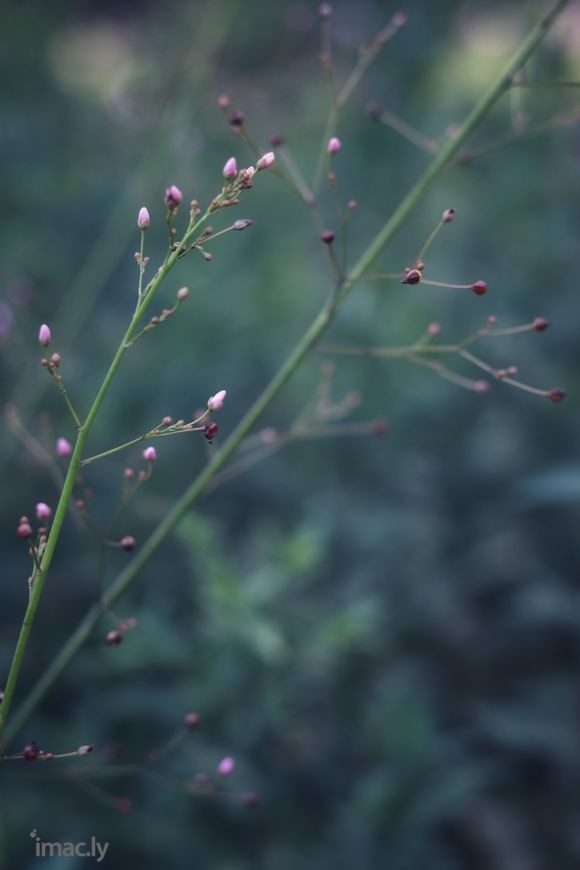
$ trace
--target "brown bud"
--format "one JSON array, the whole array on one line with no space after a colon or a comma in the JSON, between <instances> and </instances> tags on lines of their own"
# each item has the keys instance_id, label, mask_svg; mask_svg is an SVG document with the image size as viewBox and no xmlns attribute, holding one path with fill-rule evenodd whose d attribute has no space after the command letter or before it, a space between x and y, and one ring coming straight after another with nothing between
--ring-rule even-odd
<instances>
[{"instance_id":1,"label":"brown bud","mask_svg":"<svg viewBox=\"0 0 580 870\"><path fill-rule=\"evenodd\" d=\"M407 285L415 285L421 282L422 278L422 272L418 269L409 269L401 280L401 283Z\"/></svg>"}]
</instances>

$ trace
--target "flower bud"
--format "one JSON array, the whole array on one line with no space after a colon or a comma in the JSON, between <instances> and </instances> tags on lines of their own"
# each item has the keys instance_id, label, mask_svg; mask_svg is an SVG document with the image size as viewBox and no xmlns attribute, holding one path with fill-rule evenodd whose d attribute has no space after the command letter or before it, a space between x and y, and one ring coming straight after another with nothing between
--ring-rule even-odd
<instances>
[{"instance_id":1,"label":"flower bud","mask_svg":"<svg viewBox=\"0 0 580 870\"><path fill-rule=\"evenodd\" d=\"M487 283L482 280L478 280L471 285L471 288L476 295L484 295L487 291Z\"/></svg>"},{"instance_id":2,"label":"flower bud","mask_svg":"<svg viewBox=\"0 0 580 870\"><path fill-rule=\"evenodd\" d=\"M487 381L483 380L479 380L474 383L474 389L476 393L483 394L488 394L491 390L491 386Z\"/></svg>"},{"instance_id":3,"label":"flower bud","mask_svg":"<svg viewBox=\"0 0 580 870\"><path fill-rule=\"evenodd\" d=\"M546 330L550 325L549 321L542 317L536 317L532 324L532 328L537 332L542 332Z\"/></svg>"},{"instance_id":4,"label":"flower bud","mask_svg":"<svg viewBox=\"0 0 580 870\"><path fill-rule=\"evenodd\" d=\"M188 712L184 718L184 723L187 728L194 728L199 725L201 720L199 714L192 712Z\"/></svg>"},{"instance_id":5,"label":"flower bud","mask_svg":"<svg viewBox=\"0 0 580 870\"><path fill-rule=\"evenodd\" d=\"M554 403L559 403L565 398L567 391L561 388L555 387L550 390L547 395L550 400Z\"/></svg>"},{"instance_id":6,"label":"flower bud","mask_svg":"<svg viewBox=\"0 0 580 870\"><path fill-rule=\"evenodd\" d=\"M175 210L179 205L183 199L183 195L180 189L176 185L172 185L166 189L165 194L165 203L168 209L171 211Z\"/></svg>"},{"instance_id":7,"label":"flower bud","mask_svg":"<svg viewBox=\"0 0 580 870\"><path fill-rule=\"evenodd\" d=\"M19 524L17 528L17 534L19 538L24 540L32 537L33 531L28 519L25 515L20 520Z\"/></svg>"},{"instance_id":8,"label":"flower bud","mask_svg":"<svg viewBox=\"0 0 580 870\"><path fill-rule=\"evenodd\" d=\"M222 776L228 776L232 774L235 767L235 760L231 757L224 757L219 763L217 767L217 772Z\"/></svg>"},{"instance_id":9,"label":"flower bud","mask_svg":"<svg viewBox=\"0 0 580 870\"><path fill-rule=\"evenodd\" d=\"M32 740L25 746L22 753L25 760L30 761L37 760L40 754L40 750L36 742L37 741Z\"/></svg>"},{"instance_id":10,"label":"flower bud","mask_svg":"<svg viewBox=\"0 0 580 870\"><path fill-rule=\"evenodd\" d=\"M58 457L62 458L66 458L70 456L73 451L73 447L67 439L63 437L58 437L56 444L56 452Z\"/></svg>"},{"instance_id":11,"label":"flower bud","mask_svg":"<svg viewBox=\"0 0 580 870\"><path fill-rule=\"evenodd\" d=\"M441 330L441 326L438 322L433 322L428 325L427 330L428 336L434 337L440 334Z\"/></svg>"},{"instance_id":12,"label":"flower bud","mask_svg":"<svg viewBox=\"0 0 580 870\"><path fill-rule=\"evenodd\" d=\"M149 228L150 224L150 216L147 207L142 207L138 214L137 224L139 229L143 231Z\"/></svg>"},{"instance_id":13,"label":"flower bud","mask_svg":"<svg viewBox=\"0 0 580 870\"><path fill-rule=\"evenodd\" d=\"M216 423L212 421L211 423L206 424L203 428L203 434L207 441L211 444L214 438L217 436L219 429Z\"/></svg>"},{"instance_id":14,"label":"flower bud","mask_svg":"<svg viewBox=\"0 0 580 870\"><path fill-rule=\"evenodd\" d=\"M410 269L406 271L404 276L401 280L401 283L407 285L415 285L421 282L422 278L422 272L418 269Z\"/></svg>"},{"instance_id":15,"label":"flower bud","mask_svg":"<svg viewBox=\"0 0 580 870\"><path fill-rule=\"evenodd\" d=\"M233 225L233 229L237 231L241 231L254 224L254 220L247 218L239 219L235 221Z\"/></svg>"},{"instance_id":16,"label":"flower bud","mask_svg":"<svg viewBox=\"0 0 580 870\"><path fill-rule=\"evenodd\" d=\"M223 175L226 180L231 180L235 178L238 172L236 159L232 155L226 162L223 168Z\"/></svg>"},{"instance_id":17,"label":"flower bud","mask_svg":"<svg viewBox=\"0 0 580 870\"><path fill-rule=\"evenodd\" d=\"M38 337L39 342L42 346L47 347L50 345L52 336L51 335L51 330L47 324L42 324L39 330Z\"/></svg>"},{"instance_id":18,"label":"flower bud","mask_svg":"<svg viewBox=\"0 0 580 870\"><path fill-rule=\"evenodd\" d=\"M329 141L327 147L327 152L333 155L339 152L341 148L341 141L336 137L332 137Z\"/></svg>"},{"instance_id":19,"label":"flower bud","mask_svg":"<svg viewBox=\"0 0 580 870\"><path fill-rule=\"evenodd\" d=\"M123 537L120 542L122 549L130 553L135 548L136 542L135 538L129 535Z\"/></svg>"},{"instance_id":20,"label":"flower bud","mask_svg":"<svg viewBox=\"0 0 580 870\"><path fill-rule=\"evenodd\" d=\"M35 509L37 518L42 521L47 520L51 517L53 512L51 508L45 503L38 503Z\"/></svg>"},{"instance_id":21,"label":"flower bud","mask_svg":"<svg viewBox=\"0 0 580 870\"><path fill-rule=\"evenodd\" d=\"M88 754L92 752L93 751L93 747L94 746L86 744L88 745L83 745L79 747L77 751L79 755L83 756Z\"/></svg>"},{"instance_id":22,"label":"flower bud","mask_svg":"<svg viewBox=\"0 0 580 870\"><path fill-rule=\"evenodd\" d=\"M177 295L177 299L180 303L181 302L185 301L188 297L189 293L189 289L187 287L183 287L178 290Z\"/></svg>"},{"instance_id":23,"label":"flower bud","mask_svg":"<svg viewBox=\"0 0 580 870\"><path fill-rule=\"evenodd\" d=\"M275 161L275 156L274 152L266 152L257 162L256 167L257 171L266 169L270 167Z\"/></svg>"},{"instance_id":24,"label":"flower bud","mask_svg":"<svg viewBox=\"0 0 580 870\"><path fill-rule=\"evenodd\" d=\"M221 94L218 98L218 106L222 109L226 109L230 107L231 101L229 96L225 94Z\"/></svg>"},{"instance_id":25,"label":"flower bud","mask_svg":"<svg viewBox=\"0 0 580 870\"><path fill-rule=\"evenodd\" d=\"M284 138L281 134L277 133L272 135L270 139L270 145L275 148L283 146L285 142Z\"/></svg>"},{"instance_id":26,"label":"flower bud","mask_svg":"<svg viewBox=\"0 0 580 870\"><path fill-rule=\"evenodd\" d=\"M319 15L321 19L326 20L332 16L332 8L331 4L327 3L322 3L319 8Z\"/></svg>"},{"instance_id":27,"label":"flower bud","mask_svg":"<svg viewBox=\"0 0 580 870\"><path fill-rule=\"evenodd\" d=\"M153 446L149 446L144 449L142 454L144 459L148 462L151 463L155 462L157 458L156 450Z\"/></svg>"},{"instance_id":28,"label":"flower bud","mask_svg":"<svg viewBox=\"0 0 580 870\"><path fill-rule=\"evenodd\" d=\"M239 111L234 111L230 116L229 122L232 127L236 128L242 127L244 122L244 117L243 113Z\"/></svg>"},{"instance_id":29,"label":"flower bud","mask_svg":"<svg viewBox=\"0 0 580 870\"><path fill-rule=\"evenodd\" d=\"M442 223L451 223L454 219L457 211L453 208L448 208L443 212L442 217Z\"/></svg>"},{"instance_id":30,"label":"flower bud","mask_svg":"<svg viewBox=\"0 0 580 870\"><path fill-rule=\"evenodd\" d=\"M106 635L106 644L111 646L120 645L123 641L123 636L119 631L113 630Z\"/></svg>"},{"instance_id":31,"label":"flower bud","mask_svg":"<svg viewBox=\"0 0 580 870\"><path fill-rule=\"evenodd\" d=\"M209 398L207 405L209 410L213 411L218 410L223 406L225 398L227 394L227 390L220 390L219 392Z\"/></svg>"},{"instance_id":32,"label":"flower bud","mask_svg":"<svg viewBox=\"0 0 580 870\"><path fill-rule=\"evenodd\" d=\"M50 361L51 365L55 367L59 367L61 362L61 355L56 352L51 355Z\"/></svg>"},{"instance_id":33,"label":"flower bud","mask_svg":"<svg viewBox=\"0 0 580 870\"><path fill-rule=\"evenodd\" d=\"M334 241L335 235L333 231L329 230L325 230L320 234L320 239L324 244L329 245Z\"/></svg>"}]
</instances>

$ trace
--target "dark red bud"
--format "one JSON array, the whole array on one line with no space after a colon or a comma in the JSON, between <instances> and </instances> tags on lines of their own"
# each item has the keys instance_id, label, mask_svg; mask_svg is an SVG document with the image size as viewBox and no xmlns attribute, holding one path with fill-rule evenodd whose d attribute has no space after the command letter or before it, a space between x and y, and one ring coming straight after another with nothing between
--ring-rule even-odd
<instances>
[{"instance_id":1,"label":"dark red bud","mask_svg":"<svg viewBox=\"0 0 580 870\"><path fill-rule=\"evenodd\" d=\"M334 241L335 235L333 231L329 230L326 230L321 233L320 238L323 243L329 245Z\"/></svg>"},{"instance_id":2,"label":"dark red bud","mask_svg":"<svg viewBox=\"0 0 580 870\"><path fill-rule=\"evenodd\" d=\"M472 284L471 288L476 295L484 295L487 291L487 284L484 280L479 280Z\"/></svg>"},{"instance_id":3,"label":"dark red bud","mask_svg":"<svg viewBox=\"0 0 580 870\"><path fill-rule=\"evenodd\" d=\"M542 317L536 317L532 324L532 328L537 332L543 332L549 327L550 323L549 321Z\"/></svg>"},{"instance_id":4,"label":"dark red bud","mask_svg":"<svg viewBox=\"0 0 580 870\"><path fill-rule=\"evenodd\" d=\"M244 121L244 117L243 113L239 111L234 111L230 116L229 122L231 126L235 128L239 128L243 126Z\"/></svg>"},{"instance_id":5,"label":"dark red bud","mask_svg":"<svg viewBox=\"0 0 580 870\"><path fill-rule=\"evenodd\" d=\"M419 283L422 279L422 272L417 269L409 269L404 276L401 280L401 283L407 285L415 285Z\"/></svg>"},{"instance_id":6,"label":"dark red bud","mask_svg":"<svg viewBox=\"0 0 580 870\"><path fill-rule=\"evenodd\" d=\"M33 761L38 758L40 754L40 750L36 742L32 740L24 747L23 752L23 756L25 760L29 761Z\"/></svg>"},{"instance_id":7,"label":"dark red bud","mask_svg":"<svg viewBox=\"0 0 580 870\"><path fill-rule=\"evenodd\" d=\"M33 531L27 519L28 518L22 518L17 528L17 534L20 539L28 539L32 537Z\"/></svg>"},{"instance_id":8,"label":"dark red bud","mask_svg":"<svg viewBox=\"0 0 580 870\"><path fill-rule=\"evenodd\" d=\"M107 645L113 646L121 644L123 641L123 636L119 631L113 630L107 633L106 640Z\"/></svg>"},{"instance_id":9,"label":"dark red bud","mask_svg":"<svg viewBox=\"0 0 580 870\"><path fill-rule=\"evenodd\" d=\"M217 435L219 430L216 423L212 421L204 426L203 431L204 436L210 444Z\"/></svg>"},{"instance_id":10,"label":"dark red bud","mask_svg":"<svg viewBox=\"0 0 580 870\"><path fill-rule=\"evenodd\" d=\"M548 394L548 398L554 403L559 403L566 397L567 391L561 388L555 387L550 390Z\"/></svg>"},{"instance_id":11,"label":"dark red bud","mask_svg":"<svg viewBox=\"0 0 580 870\"><path fill-rule=\"evenodd\" d=\"M136 543L136 539L132 536L128 535L123 537L120 542L122 549L129 552L135 549Z\"/></svg>"},{"instance_id":12,"label":"dark red bud","mask_svg":"<svg viewBox=\"0 0 580 870\"><path fill-rule=\"evenodd\" d=\"M273 134L270 139L270 145L275 148L283 146L285 143L284 137L280 134Z\"/></svg>"}]
</instances>

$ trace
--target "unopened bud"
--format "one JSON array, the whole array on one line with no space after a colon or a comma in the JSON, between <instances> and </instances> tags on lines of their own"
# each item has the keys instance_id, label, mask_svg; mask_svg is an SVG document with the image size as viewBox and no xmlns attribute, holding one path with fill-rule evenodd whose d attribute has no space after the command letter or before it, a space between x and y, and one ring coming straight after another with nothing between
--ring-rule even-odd
<instances>
[{"instance_id":1,"label":"unopened bud","mask_svg":"<svg viewBox=\"0 0 580 870\"><path fill-rule=\"evenodd\" d=\"M536 317L532 324L532 328L537 332L543 332L549 327L550 323L549 321L542 317Z\"/></svg>"},{"instance_id":2,"label":"unopened bud","mask_svg":"<svg viewBox=\"0 0 580 870\"><path fill-rule=\"evenodd\" d=\"M225 94L221 94L218 98L218 106L222 109L226 109L230 107L231 103L230 97Z\"/></svg>"},{"instance_id":3,"label":"unopened bud","mask_svg":"<svg viewBox=\"0 0 580 870\"><path fill-rule=\"evenodd\" d=\"M267 152L257 161L256 166L257 171L262 170L269 168L275 161L275 156L274 152Z\"/></svg>"},{"instance_id":4,"label":"unopened bud","mask_svg":"<svg viewBox=\"0 0 580 870\"><path fill-rule=\"evenodd\" d=\"M89 754L93 751L93 747L94 746L86 744L88 745L83 745L79 747L77 751L79 755L83 756Z\"/></svg>"},{"instance_id":5,"label":"unopened bud","mask_svg":"<svg viewBox=\"0 0 580 870\"><path fill-rule=\"evenodd\" d=\"M237 168L237 163L235 157L230 157L226 162L223 168L223 175L226 180L231 180L236 177L238 171Z\"/></svg>"},{"instance_id":6,"label":"unopened bud","mask_svg":"<svg viewBox=\"0 0 580 870\"><path fill-rule=\"evenodd\" d=\"M207 441L211 444L214 438L217 436L219 429L216 423L212 421L203 427L203 434Z\"/></svg>"},{"instance_id":7,"label":"unopened bud","mask_svg":"<svg viewBox=\"0 0 580 870\"><path fill-rule=\"evenodd\" d=\"M453 208L449 208L444 211L442 215L442 219L443 223L451 223L454 219L457 211Z\"/></svg>"},{"instance_id":8,"label":"unopened bud","mask_svg":"<svg viewBox=\"0 0 580 870\"><path fill-rule=\"evenodd\" d=\"M176 185L172 185L166 189L165 194L165 203L168 209L172 211L176 209L182 201L183 195L180 189Z\"/></svg>"},{"instance_id":9,"label":"unopened bud","mask_svg":"<svg viewBox=\"0 0 580 870\"><path fill-rule=\"evenodd\" d=\"M231 757L224 757L219 763L217 767L217 772L222 776L228 776L232 774L234 770L235 766L235 760Z\"/></svg>"},{"instance_id":10,"label":"unopened bud","mask_svg":"<svg viewBox=\"0 0 580 870\"><path fill-rule=\"evenodd\" d=\"M198 713L190 712L185 715L184 719L184 723L187 728L193 728L197 727L200 723L201 719Z\"/></svg>"},{"instance_id":11,"label":"unopened bud","mask_svg":"<svg viewBox=\"0 0 580 870\"><path fill-rule=\"evenodd\" d=\"M30 761L37 760L40 754L40 750L36 742L32 740L25 746L22 753L25 760Z\"/></svg>"},{"instance_id":12,"label":"unopened bud","mask_svg":"<svg viewBox=\"0 0 580 870\"><path fill-rule=\"evenodd\" d=\"M47 520L51 517L53 512L51 508L45 503L37 503L35 510L37 518L42 521Z\"/></svg>"},{"instance_id":13,"label":"unopened bud","mask_svg":"<svg viewBox=\"0 0 580 870\"><path fill-rule=\"evenodd\" d=\"M148 462L151 463L155 462L157 458L156 450L153 446L149 446L144 449L142 454L144 459Z\"/></svg>"},{"instance_id":14,"label":"unopened bud","mask_svg":"<svg viewBox=\"0 0 580 870\"><path fill-rule=\"evenodd\" d=\"M395 14L391 22L392 26L398 29L402 28L402 27L406 26L408 19L407 15L401 12L396 14Z\"/></svg>"},{"instance_id":15,"label":"unopened bud","mask_svg":"<svg viewBox=\"0 0 580 870\"><path fill-rule=\"evenodd\" d=\"M237 128L242 127L244 122L244 117L243 113L239 111L234 111L230 116L229 122L232 127Z\"/></svg>"},{"instance_id":16,"label":"unopened bud","mask_svg":"<svg viewBox=\"0 0 580 870\"><path fill-rule=\"evenodd\" d=\"M254 224L254 220L247 218L239 219L235 221L233 225L233 229L237 231L241 231Z\"/></svg>"},{"instance_id":17,"label":"unopened bud","mask_svg":"<svg viewBox=\"0 0 580 870\"><path fill-rule=\"evenodd\" d=\"M333 231L329 230L325 230L320 234L320 239L324 244L329 245L334 241L335 235Z\"/></svg>"},{"instance_id":18,"label":"unopened bud","mask_svg":"<svg viewBox=\"0 0 580 870\"><path fill-rule=\"evenodd\" d=\"M111 646L120 645L123 641L123 636L119 631L113 630L106 635L106 644Z\"/></svg>"},{"instance_id":19,"label":"unopened bud","mask_svg":"<svg viewBox=\"0 0 580 870\"><path fill-rule=\"evenodd\" d=\"M51 335L51 330L47 324L42 324L39 330L38 337L39 342L42 346L47 347L50 345L52 336Z\"/></svg>"},{"instance_id":20,"label":"unopened bud","mask_svg":"<svg viewBox=\"0 0 580 870\"><path fill-rule=\"evenodd\" d=\"M137 224L139 229L143 231L147 229L150 225L150 217L147 207L142 207L138 214Z\"/></svg>"},{"instance_id":21,"label":"unopened bud","mask_svg":"<svg viewBox=\"0 0 580 870\"><path fill-rule=\"evenodd\" d=\"M284 138L281 134L277 133L272 135L270 139L270 145L275 148L283 146L285 142Z\"/></svg>"},{"instance_id":22,"label":"unopened bud","mask_svg":"<svg viewBox=\"0 0 580 870\"><path fill-rule=\"evenodd\" d=\"M132 479L134 476L134 471L132 468L128 467L124 469L124 478L128 480Z\"/></svg>"},{"instance_id":23,"label":"unopened bud","mask_svg":"<svg viewBox=\"0 0 580 870\"><path fill-rule=\"evenodd\" d=\"M331 4L327 3L322 3L319 8L319 15L321 19L325 20L331 17L333 10Z\"/></svg>"},{"instance_id":24,"label":"unopened bud","mask_svg":"<svg viewBox=\"0 0 580 870\"><path fill-rule=\"evenodd\" d=\"M548 393L548 398L554 403L559 403L566 397L567 391L561 388L556 387L551 389Z\"/></svg>"},{"instance_id":25,"label":"unopened bud","mask_svg":"<svg viewBox=\"0 0 580 870\"><path fill-rule=\"evenodd\" d=\"M166 426L171 426L173 422L173 418L170 416L165 416L162 420L163 425Z\"/></svg>"},{"instance_id":26,"label":"unopened bud","mask_svg":"<svg viewBox=\"0 0 580 870\"><path fill-rule=\"evenodd\" d=\"M17 534L19 538L24 540L32 537L33 531L27 517L21 517L19 524L17 528Z\"/></svg>"},{"instance_id":27,"label":"unopened bud","mask_svg":"<svg viewBox=\"0 0 580 870\"><path fill-rule=\"evenodd\" d=\"M474 383L474 389L476 393L483 394L488 394L491 390L491 386L487 381L483 380L479 380Z\"/></svg>"},{"instance_id":28,"label":"unopened bud","mask_svg":"<svg viewBox=\"0 0 580 870\"><path fill-rule=\"evenodd\" d=\"M189 294L189 289L186 287L181 287L177 292L177 299L180 303L184 301L188 298Z\"/></svg>"},{"instance_id":29,"label":"unopened bud","mask_svg":"<svg viewBox=\"0 0 580 870\"><path fill-rule=\"evenodd\" d=\"M328 153L333 155L339 152L341 148L341 141L336 137L331 137L328 143L327 148Z\"/></svg>"},{"instance_id":30,"label":"unopened bud","mask_svg":"<svg viewBox=\"0 0 580 870\"><path fill-rule=\"evenodd\" d=\"M50 361L51 365L55 367L59 367L61 362L61 356L59 353L55 353L51 355Z\"/></svg>"},{"instance_id":31,"label":"unopened bud","mask_svg":"<svg viewBox=\"0 0 580 870\"><path fill-rule=\"evenodd\" d=\"M401 278L401 283L407 285L415 285L421 282L422 278L422 272L418 269L410 269L406 271L402 279Z\"/></svg>"},{"instance_id":32,"label":"unopened bud","mask_svg":"<svg viewBox=\"0 0 580 870\"><path fill-rule=\"evenodd\" d=\"M208 409L213 411L221 409L224 403L225 398L227 394L227 390L220 390L214 395L209 398L207 403Z\"/></svg>"},{"instance_id":33,"label":"unopened bud","mask_svg":"<svg viewBox=\"0 0 580 870\"><path fill-rule=\"evenodd\" d=\"M487 291L487 283L482 280L478 280L472 284L471 288L476 295L484 295Z\"/></svg>"},{"instance_id":34,"label":"unopened bud","mask_svg":"<svg viewBox=\"0 0 580 870\"><path fill-rule=\"evenodd\" d=\"M73 447L67 439L63 437L58 437L56 444L56 451L57 455L61 458L66 458L70 456L73 451Z\"/></svg>"},{"instance_id":35,"label":"unopened bud","mask_svg":"<svg viewBox=\"0 0 580 870\"><path fill-rule=\"evenodd\" d=\"M433 322L428 325L427 329L427 333L432 337L438 336L441 331L441 324Z\"/></svg>"},{"instance_id":36,"label":"unopened bud","mask_svg":"<svg viewBox=\"0 0 580 870\"><path fill-rule=\"evenodd\" d=\"M134 549L136 545L136 541L134 537L129 535L123 537L120 542L122 549L130 553Z\"/></svg>"}]
</instances>

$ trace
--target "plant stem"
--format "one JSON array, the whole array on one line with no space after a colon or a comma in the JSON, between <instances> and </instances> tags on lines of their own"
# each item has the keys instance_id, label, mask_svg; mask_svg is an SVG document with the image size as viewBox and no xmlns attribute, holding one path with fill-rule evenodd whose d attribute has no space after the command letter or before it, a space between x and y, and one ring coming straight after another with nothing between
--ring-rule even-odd
<instances>
[{"instance_id":1,"label":"plant stem","mask_svg":"<svg viewBox=\"0 0 580 870\"><path fill-rule=\"evenodd\" d=\"M104 596L101 604L91 608L12 718L5 736L10 737L16 733L89 636L98 621L103 604L108 608L121 596L160 545L174 529L190 507L202 496L212 479L222 468L296 370L307 354L331 323L337 306L346 296L392 239L433 182L442 172L463 143L510 85L512 77L532 53L568 0L557 0L514 53L509 62L470 112L455 138L443 146L423 175L403 200L361 256L349 274L313 321L279 370L238 424L215 457L189 486L131 562L118 576ZM79 435L53 526L59 530L50 536L45 554L50 563L80 458L82 445L120 360L124 347L122 343L85 424ZM22 628L0 713L5 716L10 703L34 614L38 605L44 579L44 574L36 582ZM145 303L151 298L147 293Z\"/></svg>"},{"instance_id":2,"label":"plant stem","mask_svg":"<svg viewBox=\"0 0 580 870\"><path fill-rule=\"evenodd\" d=\"M160 285L177 260L180 248L185 245L209 216L208 210L196 221L192 218L183 238L175 250L170 253L152 281L146 288L142 299L136 309L126 332L120 343L91 407L84 423L79 427L77 437L41 562L29 590L29 600L22 623L4 690L4 694L0 707L0 761L4 754L3 733L35 615L39 605L45 581L55 550L80 466L82 453L87 438L111 383L141 319Z\"/></svg>"}]
</instances>

